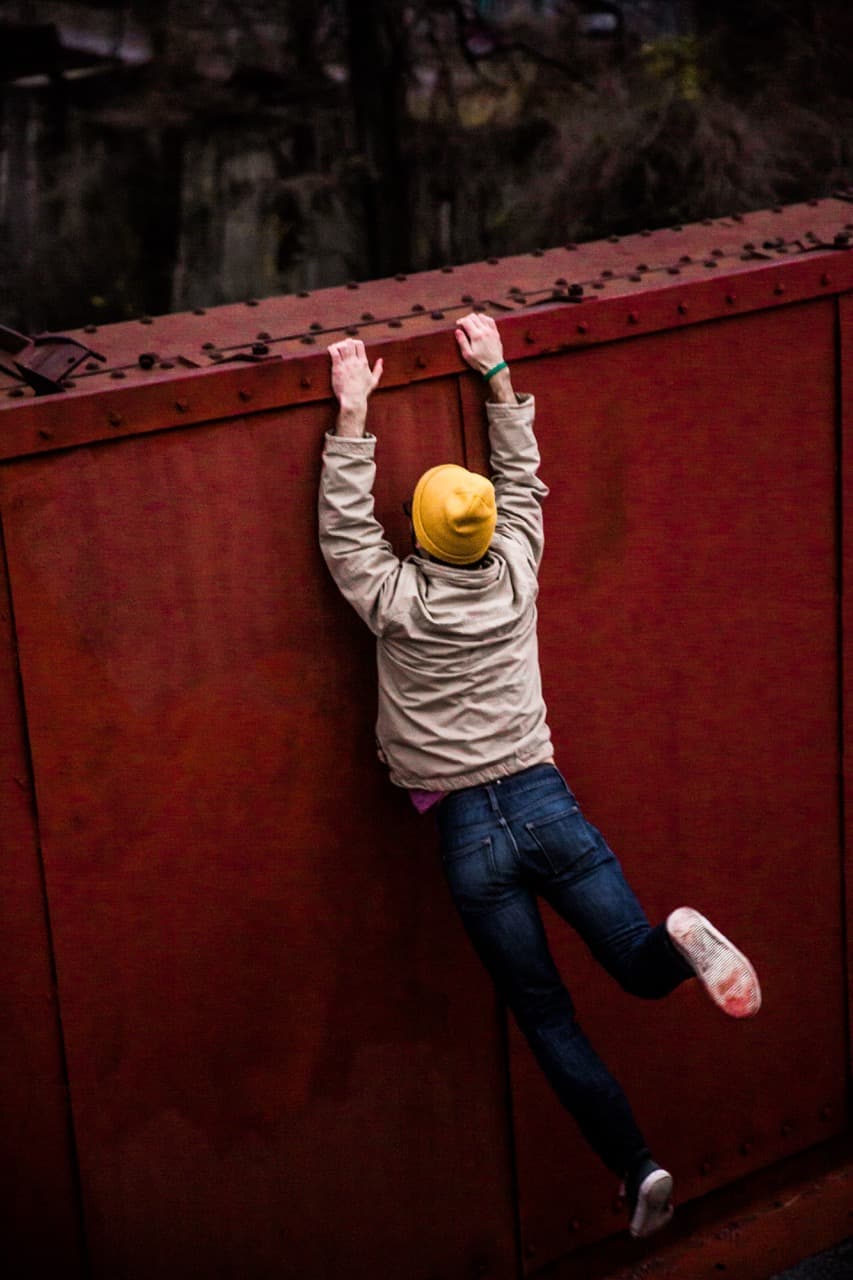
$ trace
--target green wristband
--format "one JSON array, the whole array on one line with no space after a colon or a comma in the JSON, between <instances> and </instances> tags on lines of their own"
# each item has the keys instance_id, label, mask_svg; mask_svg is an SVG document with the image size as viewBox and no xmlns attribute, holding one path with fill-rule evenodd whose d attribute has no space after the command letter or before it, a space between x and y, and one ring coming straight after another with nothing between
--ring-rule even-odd
<instances>
[{"instance_id":1,"label":"green wristband","mask_svg":"<svg viewBox=\"0 0 853 1280\"><path fill-rule=\"evenodd\" d=\"M499 372L509 367L505 360L503 360L482 375L484 380L488 382L491 378Z\"/></svg>"}]
</instances>

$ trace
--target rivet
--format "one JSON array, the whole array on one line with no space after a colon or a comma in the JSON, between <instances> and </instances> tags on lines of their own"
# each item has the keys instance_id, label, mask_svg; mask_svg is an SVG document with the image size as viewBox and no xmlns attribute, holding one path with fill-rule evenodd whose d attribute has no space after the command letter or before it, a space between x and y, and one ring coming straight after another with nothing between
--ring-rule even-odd
<instances>
[{"instance_id":1,"label":"rivet","mask_svg":"<svg viewBox=\"0 0 853 1280\"><path fill-rule=\"evenodd\" d=\"M252 344L252 354L262 356L269 353L269 348L264 342L256 342Z\"/></svg>"},{"instance_id":2,"label":"rivet","mask_svg":"<svg viewBox=\"0 0 853 1280\"><path fill-rule=\"evenodd\" d=\"M258 300L253 298L246 299L245 305L248 307L258 307Z\"/></svg>"},{"instance_id":3,"label":"rivet","mask_svg":"<svg viewBox=\"0 0 853 1280\"><path fill-rule=\"evenodd\" d=\"M152 369L157 359L156 353L146 353L139 354L138 361L141 368L146 369Z\"/></svg>"},{"instance_id":4,"label":"rivet","mask_svg":"<svg viewBox=\"0 0 853 1280\"><path fill-rule=\"evenodd\" d=\"M359 283L355 281L348 281L346 287L349 290L354 291L359 289ZM309 296L307 293L299 296Z\"/></svg>"},{"instance_id":5,"label":"rivet","mask_svg":"<svg viewBox=\"0 0 853 1280\"><path fill-rule=\"evenodd\" d=\"M52 430L48 428L39 428L38 434L41 438L45 440L49 440L53 439L54 434Z\"/></svg>"},{"instance_id":6,"label":"rivet","mask_svg":"<svg viewBox=\"0 0 853 1280\"><path fill-rule=\"evenodd\" d=\"M589 325L585 322L579 322L577 325L577 332L582 335L588 333Z\"/></svg>"},{"instance_id":7,"label":"rivet","mask_svg":"<svg viewBox=\"0 0 853 1280\"><path fill-rule=\"evenodd\" d=\"M88 371L97 371L100 367L97 361L87 361L84 368Z\"/></svg>"},{"instance_id":8,"label":"rivet","mask_svg":"<svg viewBox=\"0 0 853 1280\"><path fill-rule=\"evenodd\" d=\"M725 300L727 304L732 305L736 303L737 299L736 295L732 292L728 292L725 296Z\"/></svg>"},{"instance_id":9,"label":"rivet","mask_svg":"<svg viewBox=\"0 0 853 1280\"><path fill-rule=\"evenodd\" d=\"M566 251L572 252L577 251L578 245L574 242L566 243L564 247Z\"/></svg>"},{"instance_id":10,"label":"rivet","mask_svg":"<svg viewBox=\"0 0 853 1280\"><path fill-rule=\"evenodd\" d=\"M755 250L755 243L751 241L747 242L744 242L743 247L746 252L751 252Z\"/></svg>"},{"instance_id":11,"label":"rivet","mask_svg":"<svg viewBox=\"0 0 853 1280\"><path fill-rule=\"evenodd\" d=\"M15 387L15 388L10 389L7 393L8 398L19 398L23 397L24 393L22 388Z\"/></svg>"},{"instance_id":12,"label":"rivet","mask_svg":"<svg viewBox=\"0 0 853 1280\"><path fill-rule=\"evenodd\" d=\"M636 271L640 273L646 273L649 269L648 264L644 263L639 263L636 267Z\"/></svg>"},{"instance_id":13,"label":"rivet","mask_svg":"<svg viewBox=\"0 0 853 1280\"><path fill-rule=\"evenodd\" d=\"M603 269L601 273L602 278L609 279L613 278L614 272L610 269Z\"/></svg>"},{"instance_id":14,"label":"rivet","mask_svg":"<svg viewBox=\"0 0 853 1280\"><path fill-rule=\"evenodd\" d=\"M173 361L162 361L159 366L161 370L170 370L175 367Z\"/></svg>"},{"instance_id":15,"label":"rivet","mask_svg":"<svg viewBox=\"0 0 853 1280\"><path fill-rule=\"evenodd\" d=\"M88 334L93 334L97 332L97 326L93 324L89 324L84 327L84 332Z\"/></svg>"},{"instance_id":16,"label":"rivet","mask_svg":"<svg viewBox=\"0 0 853 1280\"><path fill-rule=\"evenodd\" d=\"M720 258L724 257L724 251L719 248L715 248L711 250L711 256L715 258Z\"/></svg>"},{"instance_id":17,"label":"rivet","mask_svg":"<svg viewBox=\"0 0 853 1280\"><path fill-rule=\"evenodd\" d=\"M809 207L817 207L819 204L819 199L812 198L807 202Z\"/></svg>"},{"instance_id":18,"label":"rivet","mask_svg":"<svg viewBox=\"0 0 853 1280\"><path fill-rule=\"evenodd\" d=\"M77 383L71 378L66 376L60 380L63 387L69 388L73 388Z\"/></svg>"},{"instance_id":19,"label":"rivet","mask_svg":"<svg viewBox=\"0 0 853 1280\"><path fill-rule=\"evenodd\" d=\"M583 296L584 292L584 288L582 284L578 283L572 283L569 288L569 296L572 298L579 298Z\"/></svg>"},{"instance_id":20,"label":"rivet","mask_svg":"<svg viewBox=\"0 0 853 1280\"><path fill-rule=\"evenodd\" d=\"M706 259L703 264L705 268L712 269L716 269L718 265L717 261L713 259Z\"/></svg>"},{"instance_id":21,"label":"rivet","mask_svg":"<svg viewBox=\"0 0 853 1280\"><path fill-rule=\"evenodd\" d=\"M407 277L405 273L397 273L393 278L398 282L402 282L406 281Z\"/></svg>"},{"instance_id":22,"label":"rivet","mask_svg":"<svg viewBox=\"0 0 853 1280\"><path fill-rule=\"evenodd\" d=\"M677 224L672 227L672 232L680 232L683 230L683 226L681 224Z\"/></svg>"},{"instance_id":23,"label":"rivet","mask_svg":"<svg viewBox=\"0 0 853 1280\"><path fill-rule=\"evenodd\" d=\"M445 274L450 274L454 272L454 267L450 265L443 265L441 268L441 272Z\"/></svg>"},{"instance_id":24,"label":"rivet","mask_svg":"<svg viewBox=\"0 0 853 1280\"><path fill-rule=\"evenodd\" d=\"M727 1265L723 1262L719 1261L714 1264L714 1269L719 1272L727 1271Z\"/></svg>"},{"instance_id":25,"label":"rivet","mask_svg":"<svg viewBox=\"0 0 853 1280\"><path fill-rule=\"evenodd\" d=\"M127 376L124 371L120 369L117 369L110 372L110 377L115 380L119 380L123 379Z\"/></svg>"},{"instance_id":26,"label":"rivet","mask_svg":"<svg viewBox=\"0 0 853 1280\"><path fill-rule=\"evenodd\" d=\"M603 290L605 287L605 283L602 281L593 281L592 284L593 289L599 290Z\"/></svg>"},{"instance_id":27,"label":"rivet","mask_svg":"<svg viewBox=\"0 0 853 1280\"><path fill-rule=\"evenodd\" d=\"M206 341L202 343L202 350L211 350L215 349L216 344L211 341Z\"/></svg>"},{"instance_id":28,"label":"rivet","mask_svg":"<svg viewBox=\"0 0 853 1280\"><path fill-rule=\"evenodd\" d=\"M753 1151L753 1144L749 1141L745 1141L740 1144L739 1151L741 1155L748 1156Z\"/></svg>"},{"instance_id":29,"label":"rivet","mask_svg":"<svg viewBox=\"0 0 853 1280\"><path fill-rule=\"evenodd\" d=\"M252 396L252 392L246 389L240 389L238 392L238 398L243 402L247 402L251 400Z\"/></svg>"},{"instance_id":30,"label":"rivet","mask_svg":"<svg viewBox=\"0 0 853 1280\"><path fill-rule=\"evenodd\" d=\"M781 214L783 210L782 207L783 206L775 205L771 207L771 212L777 214Z\"/></svg>"},{"instance_id":31,"label":"rivet","mask_svg":"<svg viewBox=\"0 0 853 1280\"><path fill-rule=\"evenodd\" d=\"M305 299L310 297L310 291L304 290L298 292L297 297ZM349 285L346 287L350 287Z\"/></svg>"},{"instance_id":32,"label":"rivet","mask_svg":"<svg viewBox=\"0 0 853 1280\"><path fill-rule=\"evenodd\" d=\"M709 226L713 225L713 220L710 218L703 218L702 221L702 225Z\"/></svg>"},{"instance_id":33,"label":"rivet","mask_svg":"<svg viewBox=\"0 0 853 1280\"><path fill-rule=\"evenodd\" d=\"M309 328L313 331L322 331L323 327L322 323L318 321L314 321L310 323Z\"/></svg>"},{"instance_id":34,"label":"rivet","mask_svg":"<svg viewBox=\"0 0 853 1280\"><path fill-rule=\"evenodd\" d=\"M315 344L315 337L309 334L305 334L300 338L300 342L304 345L311 345Z\"/></svg>"},{"instance_id":35,"label":"rivet","mask_svg":"<svg viewBox=\"0 0 853 1280\"><path fill-rule=\"evenodd\" d=\"M175 401L174 406L177 411L183 413L188 411L189 406L187 401L183 399L179 399Z\"/></svg>"},{"instance_id":36,"label":"rivet","mask_svg":"<svg viewBox=\"0 0 853 1280\"><path fill-rule=\"evenodd\" d=\"M536 343L536 339L535 335L531 330L527 330L524 335L524 339L525 343L529 345L533 345Z\"/></svg>"},{"instance_id":37,"label":"rivet","mask_svg":"<svg viewBox=\"0 0 853 1280\"><path fill-rule=\"evenodd\" d=\"M637 312L630 312L628 315L627 320L629 324L635 325L639 323L639 316Z\"/></svg>"},{"instance_id":38,"label":"rivet","mask_svg":"<svg viewBox=\"0 0 853 1280\"><path fill-rule=\"evenodd\" d=\"M222 362L224 359L223 353L219 351L212 351L209 358L215 362Z\"/></svg>"},{"instance_id":39,"label":"rivet","mask_svg":"<svg viewBox=\"0 0 853 1280\"><path fill-rule=\"evenodd\" d=\"M690 264L693 260L690 254L685 254L680 257L679 262L683 264Z\"/></svg>"},{"instance_id":40,"label":"rivet","mask_svg":"<svg viewBox=\"0 0 853 1280\"><path fill-rule=\"evenodd\" d=\"M826 286L831 283L831 277L826 273L822 273L820 281L821 285Z\"/></svg>"},{"instance_id":41,"label":"rivet","mask_svg":"<svg viewBox=\"0 0 853 1280\"><path fill-rule=\"evenodd\" d=\"M535 248L532 252L532 256L537 258L541 258L544 254L544 250L541 248Z\"/></svg>"},{"instance_id":42,"label":"rivet","mask_svg":"<svg viewBox=\"0 0 853 1280\"><path fill-rule=\"evenodd\" d=\"M266 331L259 331L256 336L258 340L266 342L271 340L271 334Z\"/></svg>"},{"instance_id":43,"label":"rivet","mask_svg":"<svg viewBox=\"0 0 853 1280\"><path fill-rule=\"evenodd\" d=\"M427 366L427 361L422 355L418 355L415 360L415 366L420 369L425 369Z\"/></svg>"},{"instance_id":44,"label":"rivet","mask_svg":"<svg viewBox=\"0 0 853 1280\"><path fill-rule=\"evenodd\" d=\"M358 336L359 330L357 326L350 326L345 329L345 333L349 336L353 337Z\"/></svg>"},{"instance_id":45,"label":"rivet","mask_svg":"<svg viewBox=\"0 0 853 1280\"><path fill-rule=\"evenodd\" d=\"M499 262L499 258L495 257L490 257L486 260L489 265L497 265Z\"/></svg>"},{"instance_id":46,"label":"rivet","mask_svg":"<svg viewBox=\"0 0 853 1280\"><path fill-rule=\"evenodd\" d=\"M115 411L111 411L108 415L108 421L109 425L115 428L120 427L123 423L123 419L121 414Z\"/></svg>"},{"instance_id":47,"label":"rivet","mask_svg":"<svg viewBox=\"0 0 853 1280\"><path fill-rule=\"evenodd\" d=\"M150 316L143 316L139 318L139 323L146 325L150 325L154 322Z\"/></svg>"},{"instance_id":48,"label":"rivet","mask_svg":"<svg viewBox=\"0 0 853 1280\"><path fill-rule=\"evenodd\" d=\"M206 313L206 309L201 307L193 309L193 314L197 316L204 316Z\"/></svg>"},{"instance_id":49,"label":"rivet","mask_svg":"<svg viewBox=\"0 0 853 1280\"><path fill-rule=\"evenodd\" d=\"M775 284L773 292L777 296L781 296L785 291L784 285L780 283Z\"/></svg>"},{"instance_id":50,"label":"rivet","mask_svg":"<svg viewBox=\"0 0 853 1280\"><path fill-rule=\"evenodd\" d=\"M743 215L739 213L734 213L736 214L731 215L732 221L739 223L743 222Z\"/></svg>"},{"instance_id":51,"label":"rivet","mask_svg":"<svg viewBox=\"0 0 853 1280\"><path fill-rule=\"evenodd\" d=\"M712 1164L708 1159L702 1162L700 1170L702 1174L707 1176L711 1172L712 1168Z\"/></svg>"},{"instance_id":52,"label":"rivet","mask_svg":"<svg viewBox=\"0 0 853 1280\"><path fill-rule=\"evenodd\" d=\"M568 286L568 279L561 277L556 279L554 283L558 286ZM514 286L513 291L519 292Z\"/></svg>"},{"instance_id":53,"label":"rivet","mask_svg":"<svg viewBox=\"0 0 853 1280\"><path fill-rule=\"evenodd\" d=\"M424 305L419 303L413 304L411 309L413 313L424 313L425 309Z\"/></svg>"},{"instance_id":54,"label":"rivet","mask_svg":"<svg viewBox=\"0 0 853 1280\"><path fill-rule=\"evenodd\" d=\"M651 237L653 233L650 229L646 228L640 231L640 236L646 238Z\"/></svg>"},{"instance_id":55,"label":"rivet","mask_svg":"<svg viewBox=\"0 0 853 1280\"><path fill-rule=\"evenodd\" d=\"M642 278L640 274L633 273L628 276L629 282L640 282Z\"/></svg>"},{"instance_id":56,"label":"rivet","mask_svg":"<svg viewBox=\"0 0 853 1280\"><path fill-rule=\"evenodd\" d=\"M402 328L402 321L398 319L393 319L388 322L389 328Z\"/></svg>"},{"instance_id":57,"label":"rivet","mask_svg":"<svg viewBox=\"0 0 853 1280\"><path fill-rule=\"evenodd\" d=\"M616 235L612 235L607 238L609 243L614 244L619 243L620 237Z\"/></svg>"},{"instance_id":58,"label":"rivet","mask_svg":"<svg viewBox=\"0 0 853 1280\"><path fill-rule=\"evenodd\" d=\"M371 322L375 320L375 315L370 312L366 312L361 314L361 320L364 322Z\"/></svg>"},{"instance_id":59,"label":"rivet","mask_svg":"<svg viewBox=\"0 0 853 1280\"><path fill-rule=\"evenodd\" d=\"M431 312L431 318L435 320L440 320L445 318L444 312L439 310Z\"/></svg>"},{"instance_id":60,"label":"rivet","mask_svg":"<svg viewBox=\"0 0 853 1280\"><path fill-rule=\"evenodd\" d=\"M683 302L679 302L677 308L679 315L686 315L688 311L687 304Z\"/></svg>"},{"instance_id":61,"label":"rivet","mask_svg":"<svg viewBox=\"0 0 853 1280\"><path fill-rule=\"evenodd\" d=\"M671 275L676 275L680 274L680 267L673 265L668 267L667 268L667 273Z\"/></svg>"},{"instance_id":62,"label":"rivet","mask_svg":"<svg viewBox=\"0 0 853 1280\"><path fill-rule=\"evenodd\" d=\"M312 379L307 376L302 376L300 380L300 387L306 390L312 388Z\"/></svg>"},{"instance_id":63,"label":"rivet","mask_svg":"<svg viewBox=\"0 0 853 1280\"><path fill-rule=\"evenodd\" d=\"M461 295L461 302L469 306L474 300L473 295L467 294L468 293ZM419 309L423 310L423 307L419 308Z\"/></svg>"}]
</instances>

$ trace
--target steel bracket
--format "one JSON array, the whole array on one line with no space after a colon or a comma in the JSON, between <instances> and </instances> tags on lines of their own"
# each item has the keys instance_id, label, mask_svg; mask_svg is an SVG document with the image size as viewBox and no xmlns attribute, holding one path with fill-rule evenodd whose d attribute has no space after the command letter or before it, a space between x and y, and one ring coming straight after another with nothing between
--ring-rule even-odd
<instances>
[{"instance_id":1,"label":"steel bracket","mask_svg":"<svg viewBox=\"0 0 853 1280\"><path fill-rule=\"evenodd\" d=\"M45 334L29 337L7 327L0 326L0 369L32 387L37 395L46 395L66 390L65 380L84 360L91 359L105 362L107 358L72 338L58 334Z\"/></svg>"}]
</instances>

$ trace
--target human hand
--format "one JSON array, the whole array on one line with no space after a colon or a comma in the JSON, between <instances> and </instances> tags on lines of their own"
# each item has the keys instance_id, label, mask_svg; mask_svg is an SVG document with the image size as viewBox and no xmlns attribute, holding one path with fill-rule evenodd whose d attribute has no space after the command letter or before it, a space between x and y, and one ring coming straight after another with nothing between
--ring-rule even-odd
<instances>
[{"instance_id":1,"label":"human hand","mask_svg":"<svg viewBox=\"0 0 853 1280\"><path fill-rule=\"evenodd\" d=\"M380 381L383 370L383 362L380 357L371 369L362 340L346 339L332 345L328 348L332 363L331 378L333 391L343 409L365 406L369 397Z\"/></svg>"},{"instance_id":2,"label":"human hand","mask_svg":"<svg viewBox=\"0 0 853 1280\"><path fill-rule=\"evenodd\" d=\"M462 355L467 364L482 374L487 372L504 359L501 338L494 319L482 313L473 312L459 320L455 335Z\"/></svg>"}]
</instances>

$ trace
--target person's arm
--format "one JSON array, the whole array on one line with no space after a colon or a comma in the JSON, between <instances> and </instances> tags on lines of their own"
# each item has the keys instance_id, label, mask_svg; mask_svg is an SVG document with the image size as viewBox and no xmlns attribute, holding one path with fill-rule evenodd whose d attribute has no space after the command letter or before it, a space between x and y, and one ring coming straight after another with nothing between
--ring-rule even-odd
<instances>
[{"instance_id":1,"label":"person's arm","mask_svg":"<svg viewBox=\"0 0 853 1280\"><path fill-rule=\"evenodd\" d=\"M319 498L319 534L323 557L340 591L376 635L381 633L387 620L388 606L401 566L374 515L373 495L375 437L366 432L368 400L381 379L383 366L380 358L371 371L363 342L349 339L329 347L332 364L332 387L339 404L335 431L326 435Z\"/></svg>"},{"instance_id":2,"label":"person's arm","mask_svg":"<svg viewBox=\"0 0 853 1280\"><path fill-rule=\"evenodd\" d=\"M546 485L538 478L539 452L533 429L535 406L533 396L514 393L510 371L506 366L488 378L487 414L489 426L490 460L498 510L496 534L522 539L535 567L541 560L544 542L541 504L548 493ZM456 336L462 356L471 368L484 375L504 362L503 346L495 320L481 313L472 313L459 321Z\"/></svg>"}]
</instances>

